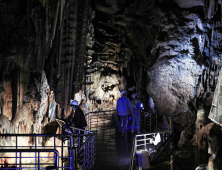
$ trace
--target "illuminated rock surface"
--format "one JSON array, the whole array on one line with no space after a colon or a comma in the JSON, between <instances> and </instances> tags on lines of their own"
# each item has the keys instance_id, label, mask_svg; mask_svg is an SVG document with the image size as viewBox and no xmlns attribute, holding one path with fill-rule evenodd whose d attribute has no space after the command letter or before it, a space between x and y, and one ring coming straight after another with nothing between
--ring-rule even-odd
<instances>
[{"instance_id":1,"label":"illuminated rock surface","mask_svg":"<svg viewBox=\"0 0 222 170\"><path fill-rule=\"evenodd\" d=\"M41 133L44 126L57 118L68 119L71 111L69 106L70 100L77 99L84 112L115 109L117 100L120 96L120 90L135 88L128 93L130 98L132 93L137 92L144 105L146 111L152 110L158 114L171 116L180 129L181 137L180 146L191 145L196 134L192 127L196 125L206 126L210 121L204 118L203 122L195 121L201 111L207 118L214 91L217 97L214 98L213 105L209 118L215 122L221 124L220 105L220 82L218 78L221 67L222 34L221 29L221 1L205 0L191 0L187 1L181 0L107 0L79 1L78 5L70 0L56 1L43 0L23 1L14 1L0 0L0 7L0 61L0 99L1 133L24 133ZM153 99L153 105L149 105L149 98ZM3 139L1 143L8 143L7 139Z\"/></svg>"}]
</instances>

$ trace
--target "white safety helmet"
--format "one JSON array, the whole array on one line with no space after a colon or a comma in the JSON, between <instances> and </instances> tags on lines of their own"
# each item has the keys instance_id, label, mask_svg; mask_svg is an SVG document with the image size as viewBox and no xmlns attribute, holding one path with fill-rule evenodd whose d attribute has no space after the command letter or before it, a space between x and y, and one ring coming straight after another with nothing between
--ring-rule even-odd
<instances>
[{"instance_id":1,"label":"white safety helmet","mask_svg":"<svg viewBox=\"0 0 222 170\"><path fill-rule=\"evenodd\" d=\"M78 106L78 102L75 100L73 100L70 105L71 106Z\"/></svg>"},{"instance_id":2,"label":"white safety helmet","mask_svg":"<svg viewBox=\"0 0 222 170\"><path fill-rule=\"evenodd\" d=\"M125 89L124 91L123 89L121 92L122 95L126 93Z\"/></svg>"},{"instance_id":3,"label":"white safety helmet","mask_svg":"<svg viewBox=\"0 0 222 170\"><path fill-rule=\"evenodd\" d=\"M132 97L134 100L137 95L136 93L135 93L134 94L133 92Z\"/></svg>"}]
</instances>

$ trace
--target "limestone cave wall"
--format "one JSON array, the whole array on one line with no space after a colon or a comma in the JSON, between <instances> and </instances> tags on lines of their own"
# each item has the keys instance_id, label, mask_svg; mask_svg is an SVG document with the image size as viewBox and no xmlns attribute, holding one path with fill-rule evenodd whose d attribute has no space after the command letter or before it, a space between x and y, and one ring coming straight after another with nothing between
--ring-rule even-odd
<instances>
[{"instance_id":1,"label":"limestone cave wall","mask_svg":"<svg viewBox=\"0 0 222 170\"><path fill-rule=\"evenodd\" d=\"M75 91L79 90L79 86L83 84L85 55L86 53L86 43L87 37L85 34L91 29L88 23L88 18L93 18L93 12L91 6L90 1L56 0L38 0L16 1L0 0L0 33L0 59L1 57L0 66L1 74L0 78L1 90L0 88L1 103L0 108L1 120L1 133L42 133L42 127L49 122L54 120L56 117L65 118L69 115L70 107L69 108L70 99L73 99ZM10 125L10 128L5 129L5 125Z\"/></svg>"},{"instance_id":2,"label":"limestone cave wall","mask_svg":"<svg viewBox=\"0 0 222 170\"><path fill-rule=\"evenodd\" d=\"M141 99L145 106L146 111L152 110L149 104L149 98L152 98L155 106L156 113L173 117L174 124L182 130L180 146L190 143L182 138L191 140L196 132L195 125L203 109L204 119L201 124L205 125L210 122L208 116L210 109L221 68L221 1L207 1L193 0L189 1L173 0L155 0L147 1L141 0L137 1L129 0L115 0L110 1L95 0L95 19L94 23L95 29L95 43L93 48L95 51L93 58L99 60L97 68L102 68L100 64L111 60L107 65L118 65L119 90L124 89L130 89L134 86ZM115 73L115 67L112 67L112 73ZM100 98L94 93L94 98Z\"/></svg>"},{"instance_id":3,"label":"limestone cave wall","mask_svg":"<svg viewBox=\"0 0 222 170\"><path fill-rule=\"evenodd\" d=\"M221 1L207 0L191 0L187 1L179 0L68 0L28 0L24 1L0 0L0 117L1 133L43 133L41 128L56 117L67 118L70 112L69 104L71 99L76 99L85 113L90 111L101 110L111 110L116 108L116 102L120 95L120 90L125 89L129 90L129 99L132 92L137 92L147 111L153 110L148 99L153 100L157 114L162 114L173 117L173 121L186 131L182 134L193 135L193 126L196 122L199 111L204 108L204 114L208 115L221 67L222 43L221 18Z\"/></svg>"}]
</instances>

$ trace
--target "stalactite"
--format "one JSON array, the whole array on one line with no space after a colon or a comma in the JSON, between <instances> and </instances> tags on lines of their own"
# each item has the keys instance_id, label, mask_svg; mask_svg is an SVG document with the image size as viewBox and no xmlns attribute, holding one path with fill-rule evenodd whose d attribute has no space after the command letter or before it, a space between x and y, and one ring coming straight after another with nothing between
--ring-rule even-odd
<instances>
[{"instance_id":1,"label":"stalactite","mask_svg":"<svg viewBox=\"0 0 222 170\"><path fill-rule=\"evenodd\" d=\"M205 18L207 19L211 19L216 12L218 8L218 0L203 0L203 5Z\"/></svg>"},{"instance_id":2,"label":"stalactite","mask_svg":"<svg viewBox=\"0 0 222 170\"><path fill-rule=\"evenodd\" d=\"M45 22L46 34L46 43L48 43L49 37L49 19L48 21L49 17L49 11L48 0L46 0L46 7L45 5L46 13L46 18Z\"/></svg>"},{"instance_id":3,"label":"stalactite","mask_svg":"<svg viewBox=\"0 0 222 170\"><path fill-rule=\"evenodd\" d=\"M45 64L46 57L49 55L50 49L51 48L52 48L53 41L55 37L56 31L60 29L56 29L58 24L58 17L60 18L58 12L59 14L60 5L60 1L57 1L57 4L55 8L52 8L51 14L53 11L54 13L54 15L50 17L52 17L54 19L53 22L52 30L50 30L49 41L43 44L45 44L40 52L40 58L42 58L42 61L40 62L41 66L39 70L39 71L43 70L43 68ZM58 75L60 68L60 66L61 62L60 62L56 63L58 64L57 72L56 74ZM51 28L50 26L49 30ZM61 59L59 60L61 61ZM60 56L61 58L61 55Z\"/></svg>"},{"instance_id":4,"label":"stalactite","mask_svg":"<svg viewBox=\"0 0 222 170\"><path fill-rule=\"evenodd\" d=\"M62 28L58 31L60 31L59 36L59 43L58 41L59 47L58 62L58 67L57 78L61 77L60 76L61 63L62 51L62 44L63 40L62 42L63 38L63 27L60 27Z\"/></svg>"},{"instance_id":5,"label":"stalactite","mask_svg":"<svg viewBox=\"0 0 222 170\"><path fill-rule=\"evenodd\" d=\"M60 1L57 1L57 7L55 15L53 16L54 20L54 23L52 31L51 43L50 48L52 46L52 42L54 38L56 30L58 15L60 5Z\"/></svg>"},{"instance_id":6,"label":"stalactite","mask_svg":"<svg viewBox=\"0 0 222 170\"><path fill-rule=\"evenodd\" d=\"M65 4L65 0L61 0L60 11L60 22L59 27L61 30L63 23L64 17L63 16L63 12Z\"/></svg>"},{"instance_id":7,"label":"stalactite","mask_svg":"<svg viewBox=\"0 0 222 170\"><path fill-rule=\"evenodd\" d=\"M60 36L59 41L59 48L58 63L58 67L57 78L61 77L60 76L61 63L62 51L62 46L63 40L62 42L63 38L63 21L64 23L63 11L65 3L65 1L63 0L61 0L60 8L59 23L59 29L60 33L59 38ZM58 13L57 16L58 18ZM59 1L58 2L59 4Z\"/></svg>"},{"instance_id":8,"label":"stalactite","mask_svg":"<svg viewBox=\"0 0 222 170\"><path fill-rule=\"evenodd\" d=\"M76 25L77 27L76 21L77 23L77 3L73 3L71 7L70 18L71 19L70 24L72 24L72 29L71 27L73 38L73 52L71 62L71 68L70 83L71 81L70 86L70 94L72 94L73 92L73 80L74 72L75 60L76 44L76 32L77 28ZM71 95L70 95L69 102L72 97Z\"/></svg>"},{"instance_id":9,"label":"stalactite","mask_svg":"<svg viewBox=\"0 0 222 170\"><path fill-rule=\"evenodd\" d=\"M28 60L28 53L29 43L27 42L29 42L31 27L31 18L30 13L31 15L30 8L30 0L28 0L26 1L27 5L27 15L28 29L26 37L26 57L24 59L24 63L25 65L27 58Z\"/></svg>"},{"instance_id":10,"label":"stalactite","mask_svg":"<svg viewBox=\"0 0 222 170\"><path fill-rule=\"evenodd\" d=\"M89 14L89 0L86 0L84 4L83 19L82 34L82 47L80 56L81 56L80 63L80 67L79 71L80 75L79 75L81 79L85 76L84 73L84 67L86 52L86 45L85 47L86 41L86 36L83 36L84 35L86 35L88 29L86 28L88 20ZM83 80L80 82L83 83Z\"/></svg>"},{"instance_id":11,"label":"stalactite","mask_svg":"<svg viewBox=\"0 0 222 170\"><path fill-rule=\"evenodd\" d=\"M88 0L84 1L79 1L81 0L77 1L78 7L77 6L78 11L78 15L77 26L78 30L77 31L77 36L78 34L76 45L77 43L76 54L78 57L77 59L76 57L75 68L75 78L74 82L78 82L77 81L80 83L80 87L83 84L84 80L85 73L84 72L84 67L86 52L86 43L87 27L88 20L89 14L89 2ZM76 92L80 89L75 89L75 93Z\"/></svg>"}]
</instances>

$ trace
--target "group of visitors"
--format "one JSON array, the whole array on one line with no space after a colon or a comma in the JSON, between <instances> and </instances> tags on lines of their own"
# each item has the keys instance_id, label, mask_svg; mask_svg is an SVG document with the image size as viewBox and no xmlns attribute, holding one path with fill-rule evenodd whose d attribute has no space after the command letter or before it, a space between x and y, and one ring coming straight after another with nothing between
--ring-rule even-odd
<instances>
[{"instance_id":1,"label":"group of visitors","mask_svg":"<svg viewBox=\"0 0 222 170\"><path fill-rule=\"evenodd\" d=\"M128 117L131 113L132 115L132 119L131 132L134 133L134 128L136 123L137 127L137 133L140 134L140 115L141 103L139 99L137 94L135 93L132 94L132 98L131 102L129 98L127 98L127 94L126 90L122 90L121 93L121 97L118 99L117 104L117 112L119 116L119 128L118 126L119 133L123 136L124 136L125 128L127 124ZM121 129L121 125L122 123L122 127Z\"/></svg>"},{"instance_id":2,"label":"group of visitors","mask_svg":"<svg viewBox=\"0 0 222 170\"><path fill-rule=\"evenodd\" d=\"M132 115L132 119L131 132L134 133L134 128L136 123L137 127L137 133L140 134L140 117L141 103L137 94L138 93L134 93L132 94L132 98L131 102L130 100L127 96L127 92L126 90L122 90L121 93L121 97L118 99L117 104L117 112L119 116L119 128L118 126L119 133L123 136L124 136L125 130L125 128L127 125L128 116L131 114ZM74 100L74 101L71 102L70 106L72 107L72 111L73 115L72 122L73 122L75 127L82 129L87 126L87 125L83 111L79 108L78 103L78 102Z\"/></svg>"}]
</instances>

